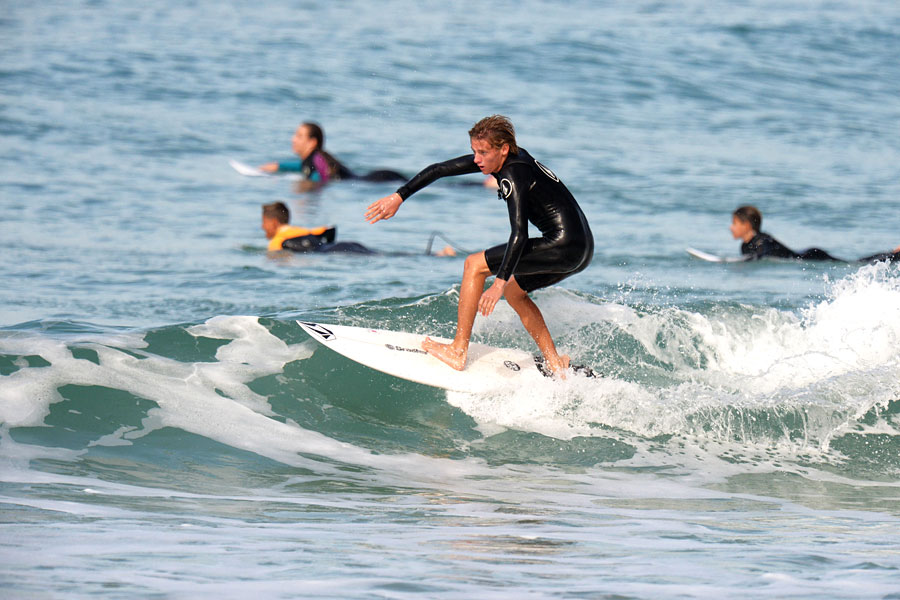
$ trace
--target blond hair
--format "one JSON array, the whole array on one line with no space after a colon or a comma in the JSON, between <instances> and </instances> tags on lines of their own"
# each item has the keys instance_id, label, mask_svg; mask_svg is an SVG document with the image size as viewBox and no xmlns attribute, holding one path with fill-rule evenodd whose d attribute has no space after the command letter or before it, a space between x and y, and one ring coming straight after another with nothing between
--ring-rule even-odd
<instances>
[{"instance_id":1,"label":"blond hair","mask_svg":"<svg viewBox=\"0 0 900 600\"><path fill-rule=\"evenodd\" d=\"M508 118L502 115L494 115L484 118L477 122L469 131L470 140L483 140L489 142L493 147L500 148L504 144L509 144L509 155L516 155L519 150L516 142L514 127Z\"/></svg>"}]
</instances>

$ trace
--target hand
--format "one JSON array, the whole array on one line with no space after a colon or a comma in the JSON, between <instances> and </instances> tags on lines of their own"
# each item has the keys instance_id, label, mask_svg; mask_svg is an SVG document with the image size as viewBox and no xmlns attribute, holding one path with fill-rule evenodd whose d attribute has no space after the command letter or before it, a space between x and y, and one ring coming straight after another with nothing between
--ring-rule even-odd
<instances>
[{"instance_id":1,"label":"hand","mask_svg":"<svg viewBox=\"0 0 900 600\"><path fill-rule=\"evenodd\" d=\"M278 171L278 162L267 163L262 165L258 167L260 171L271 173L274 173Z\"/></svg>"},{"instance_id":2,"label":"hand","mask_svg":"<svg viewBox=\"0 0 900 600\"><path fill-rule=\"evenodd\" d=\"M368 208L365 214L365 218L371 225L383 219L388 219L395 215L403 200L396 192L390 195L372 203Z\"/></svg>"},{"instance_id":3,"label":"hand","mask_svg":"<svg viewBox=\"0 0 900 600\"><path fill-rule=\"evenodd\" d=\"M494 280L494 283L481 296L479 300L478 309L484 317L489 316L493 311L497 303L502 296L507 281L498 278Z\"/></svg>"}]
</instances>

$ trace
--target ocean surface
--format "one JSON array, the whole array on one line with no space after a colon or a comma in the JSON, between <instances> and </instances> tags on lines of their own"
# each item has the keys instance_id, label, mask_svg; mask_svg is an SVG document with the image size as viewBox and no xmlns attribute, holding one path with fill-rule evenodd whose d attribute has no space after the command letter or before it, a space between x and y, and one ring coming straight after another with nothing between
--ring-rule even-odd
<instances>
[{"instance_id":1,"label":"ocean surface","mask_svg":"<svg viewBox=\"0 0 900 600\"><path fill-rule=\"evenodd\" d=\"M728 228L734 208L753 203L764 213L763 229L797 250L814 245L850 259L900 245L900 7L895 0L596 1L550 2L277 2L55 0L4 3L0 23L0 586L4 598L319 598L900 599L900 265L772 261L720 265L692 259L686 247L737 256ZM368 370L316 345L296 325L298 319L444 335L453 333L463 257L426 256L428 241L470 251L505 242L510 230L504 204L474 176L436 183L406 202L393 220L369 226L362 216L367 205L397 185L342 181L304 194L293 177L244 177L228 166L231 158L253 165L290 158L290 137L301 120L323 124L327 148L358 173L384 167L407 173L469 151L468 128L494 112L511 117L521 145L560 176L585 209L597 241L589 269L534 296L562 350L604 375L480 395L446 393ZM285 201L296 225L337 224L339 240L362 242L378 255L269 255L260 225L261 204ZM510 308L502 302L493 316L476 320L475 340L537 351Z\"/></svg>"}]
</instances>

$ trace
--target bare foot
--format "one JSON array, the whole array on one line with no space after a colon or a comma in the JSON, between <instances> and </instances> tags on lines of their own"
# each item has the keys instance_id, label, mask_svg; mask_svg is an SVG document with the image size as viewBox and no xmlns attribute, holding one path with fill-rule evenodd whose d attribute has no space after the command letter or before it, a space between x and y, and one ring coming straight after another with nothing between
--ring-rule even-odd
<instances>
[{"instance_id":1,"label":"bare foot","mask_svg":"<svg viewBox=\"0 0 900 600\"><path fill-rule=\"evenodd\" d=\"M463 350L459 350L448 344L443 344L435 341L428 337L422 342L422 348L429 354L447 364L455 370L462 371L465 366L467 356L467 352Z\"/></svg>"}]
</instances>

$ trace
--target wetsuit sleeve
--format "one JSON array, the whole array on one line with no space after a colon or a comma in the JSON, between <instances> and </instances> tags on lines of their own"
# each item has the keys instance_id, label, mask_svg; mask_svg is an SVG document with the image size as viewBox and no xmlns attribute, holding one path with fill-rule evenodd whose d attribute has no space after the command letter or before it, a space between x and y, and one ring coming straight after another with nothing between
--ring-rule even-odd
<instances>
[{"instance_id":1,"label":"wetsuit sleeve","mask_svg":"<svg viewBox=\"0 0 900 600\"><path fill-rule=\"evenodd\" d=\"M326 158L322 154L317 152L313 157L312 163L313 165L313 171L308 179L315 182L326 183L330 177L330 167Z\"/></svg>"},{"instance_id":2,"label":"wetsuit sleeve","mask_svg":"<svg viewBox=\"0 0 900 600\"><path fill-rule=\"evenodd\" d=\"M533 180L530 169L526 165L514 164L501 173L500 188L501 195L507 201L511 231L503 258L496 275L498 279L508 281L513 274L525 248L528 237L528 215L525 199L525 195L531 186Z\"/></svg>"},{"instance_id":3,"label":"wetsuit sleeve","mask_svg":"<svg viewBox=\"0 0 900 600\"><path fill-rule=\"evenodd\" d=\"M439 163L432 164L421 171L396 191L403 200L442 177L452 176L479 172L480 170L474 162L474 154L469 154Z\"/></svg>"},{"instance_id":4,"label":"wetsuit sleeve","mask_svg":"<svg viewBox=\"0 0 900 600\"><path fill-rule=\"evenodd\" d=\"M278 162L278 171L300 172L302 169L302 162L298 160L290 160L292 161Z\"/></svg>"}]
</instances>

